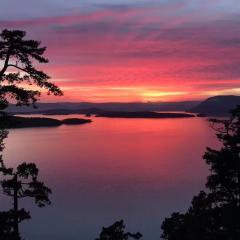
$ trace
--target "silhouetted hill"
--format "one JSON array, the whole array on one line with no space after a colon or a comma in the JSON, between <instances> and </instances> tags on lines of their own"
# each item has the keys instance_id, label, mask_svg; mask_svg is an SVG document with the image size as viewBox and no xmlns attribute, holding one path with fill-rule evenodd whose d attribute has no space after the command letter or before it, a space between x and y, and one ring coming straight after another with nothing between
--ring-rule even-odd
<instances>
[{"instance_id":1,"label":"silhouetted hill","mask_svg":"<svg viewBox=\"0 0 240 240\"><path fill-rule=\"evenodd\" d=\"M86 109L74 109L76 110L72 109L53 109L47 110L40 112L41 114L48 115L61 115L78 114L87 114L85 115L91 114L89 115L94 114L99 114L106 111L104 111L104 110L96 108L88 108Z\"/></svg>"},{"instance_id":2,"label":"silhouetted hill","mask_svg":"<svg viewBox=\"0 0 240 240\"><path fill-rule=\"evenodd\" d=\"M149 112L107 112L97 115L97 117L101 117L118 118L184 118L195 117L195 115L194 114L184 113L165 113L161 112L161 113L156 112L152 112L148 111Z\"/></svg>"},{"instance_id":3,"label":"silhouetted hill","mask_svg":"<svg viewBox=\"0 0 240 240\"><path fill-rule=\"evenodd\" d=\"M6 116L2 117L1 115L0 120L0 129L1 127L8 128L20 128L39 127L55 127L59 126L63 124L72 125L88 123L92 122L91 121L90 119L81 119L77 118L71 119L73 118L68 119L60 120L49 118L42 118L36 117L32 118L28 118L13 116Z\"/></svg>"},{"instance_id":4,"label":"silhouetted hill","mask_svg":"<svg viewBox=\"0 0 240 240\"><path fill-rule=\"evenodd\" d=\"M236 96L230 95L228 96L217 96L209 98L190 110L190 112L205 114L211 116L221 116L228 115L230 110L234 109L237 105L240 105L240 96Z\"/></svg>"},{"instance_id":5,"label":"silhouetted hill","mask_svg":"<svg viewBox=\"0 0 240 240\"><path fill-rule=\"evenodd\" d=\"M38 103L36 109L30 106L28 107L24 106L18 107L14 105L10 105L7 109L7 112L11 113L15 113L22 114L22 113L29 114L33 114L31 113L38 114L56 115L69 114L98 114L104 111L121 111L125 112L130 111L130 112L141 111L184 111L194 107L201 102L197 101L185 101L183 102L163 102L151 103L153 102L141 103L136 102L130 103L89 103L85 102L75 103Z\"/></svg>"}]
</instances>

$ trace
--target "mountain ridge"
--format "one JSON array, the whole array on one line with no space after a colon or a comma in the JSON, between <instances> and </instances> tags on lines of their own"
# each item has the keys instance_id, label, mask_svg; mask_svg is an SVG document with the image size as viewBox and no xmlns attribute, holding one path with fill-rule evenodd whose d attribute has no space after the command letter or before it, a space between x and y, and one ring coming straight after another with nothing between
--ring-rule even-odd
<instances>
[{"instance_id":1,"label":"mountain ridge","mask_svg":"<svg viewBox=\"0 0 240 240\"><path fill-rule=\"evenodd\" d=\"M122 102L98 103L81 102L77 103L66 102L52 103L37 103L38 108L34 109L33 107L22 106L20 108L11 104L6 110L7 112L12 113L24 113L29 114L33 113L40 114L52 114L59 111L63 113L64 111L69 114L74 113L81 113L88 110L92 110L97 111L96 114L100 111L183 111L191 108L197 105L200 101L183 101L181 102L148 102L146 103L136 102L120 103Z\"/></svg>"},{"instance_id":2,"label":"mountain ridge","mask_svg":"<svg viewBox=\"0 0 240 240\"><path fill-rule=\"evenodd\" d=\"M131 102L125 103L117 102L101 103L79 102L70 102L48 103L37 103L38 108L29 107L23 106L20 108L11 104L7 109L7 112L11 114L34 114L57 115L80 114L100 114L104 112L140 112L149 111L156 112L179 111L195 113L203 115L212 116L221 116L228 115L230 110L234 109L238 105L240 105L240 96L234 95L222 95L218 96L214 96L202 101L190 101L168 102L149 102L145 103L137 102Z\"/></svg>"},{"instance_id":3,"label":"mountain ridge","mask_svg":"<svg viewBox=\"0 0 240 240\"><path fill-rule=\"evenodd\" d=\"M190 112L201 114L217 116L224 116L230 114L230 111L234 109L237 105L240 105L240 96L232 95L219 95L221 96L217 96L211 97L202 102L196 106L190 109Z\"/></svg>"}]
</instances>

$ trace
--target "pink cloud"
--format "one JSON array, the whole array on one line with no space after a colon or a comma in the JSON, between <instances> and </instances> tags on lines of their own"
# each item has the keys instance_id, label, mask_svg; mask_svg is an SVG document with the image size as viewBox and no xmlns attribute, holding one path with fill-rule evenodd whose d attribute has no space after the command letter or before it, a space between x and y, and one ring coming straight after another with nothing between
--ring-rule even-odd
<instances>
[{"instance_id":1,"label":"pink cloud","mask_svg":"<svg viewBox=\"0 0 240 240\"><path fill-rule=\"evenodd\" d=\"M139 90L154 87L158 89L163 86L169 92L177 92L181 85L181 91L191 93L192 98L202 97L202 92L237 88L239 84L240 73L239 68L240 50L240 34L238 30L240 21L238 15L225 19L224 14L216 12L213 16L208 16L207 21L200 14L196 15L192 12L180 16L176 15L171 17L171 11L185 8L182 4L168 5L163 8L132 8L117 11L109 8L89 13L80 13L67 16L49 17L29 20L9 21L0 22L1 28L17 28L26 29L30 37L42 40L44 45L48 46L47 54L51 62L43 68L50 74L60 87L65 88L67 93L65 97L76 100L88 95L79 87L91 87L92 99L104 99L108 100L116 95L115 99L134 98L138 99L142 96L130 91L125 94L121 91L121 96L117 95L117 91L105 89L111 87L133 87ZM132 97L126 97L127 94L132 94ZM74 90L76 86L79 90ZM184 96L175 96L181 98Z\"/></svg>"}]
</instances>

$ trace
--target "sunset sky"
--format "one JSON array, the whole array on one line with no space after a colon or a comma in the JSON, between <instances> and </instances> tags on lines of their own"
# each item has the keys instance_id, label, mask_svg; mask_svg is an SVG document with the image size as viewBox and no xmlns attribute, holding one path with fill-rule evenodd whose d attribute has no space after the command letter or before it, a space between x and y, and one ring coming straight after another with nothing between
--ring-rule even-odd
<instances>
[{"instance_id":1,"label":"sunset sky","mask_svg":"<svg viewBox=\"0 0 240 240\"><path fill-rule=\"evenodd\" d=\"M48 47L46 54L51 63L41 67L52 77L52 81L61 87L65 94L60 98L45 98L45 101L85 101L100 102L119 101L123 102L134 101L168 101L202 99L215 95L224 94L235 94L240 95L240 0L234 0L116 0L43 0L39 1L27 0L1 0L0 23L1 29L5 28L26 30L29 38L41 40L43 45Z\"/></svg>"}]
</instances>

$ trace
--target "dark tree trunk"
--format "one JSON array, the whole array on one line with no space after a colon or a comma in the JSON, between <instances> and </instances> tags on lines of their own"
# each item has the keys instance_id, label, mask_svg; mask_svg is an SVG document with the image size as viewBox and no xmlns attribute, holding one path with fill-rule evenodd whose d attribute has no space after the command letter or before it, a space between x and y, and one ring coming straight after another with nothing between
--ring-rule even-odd
<instances>
[{"instance_id":1,"label":"dark tree trunk","mask_svg":"<svg viewBox=\"0 0 240 240\"><path fill-rule=\"evenodd\" d=\"M19 229L18 212L18 189L19 191L18 186L18 179L16 174L14 177L14 188L13 205L13 209L14 215L13 224L14 238L17 240L21 239L20 238L19 233Z\"/></svg>"}]
</instances>

